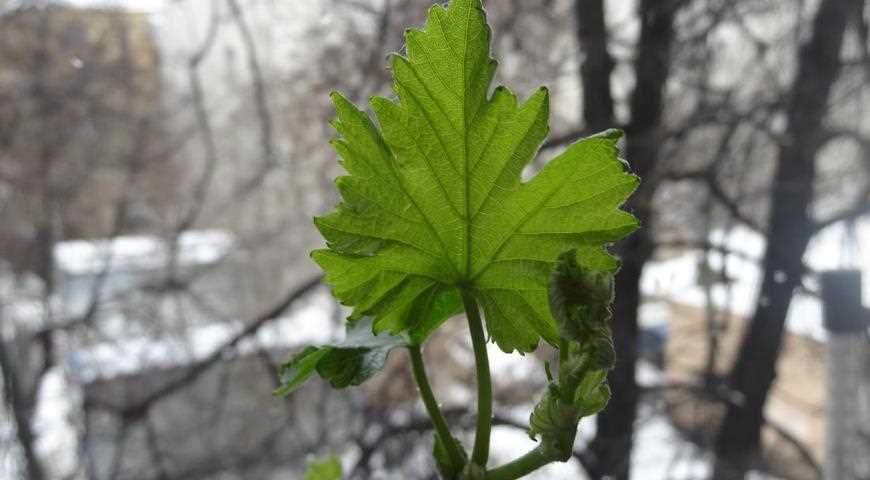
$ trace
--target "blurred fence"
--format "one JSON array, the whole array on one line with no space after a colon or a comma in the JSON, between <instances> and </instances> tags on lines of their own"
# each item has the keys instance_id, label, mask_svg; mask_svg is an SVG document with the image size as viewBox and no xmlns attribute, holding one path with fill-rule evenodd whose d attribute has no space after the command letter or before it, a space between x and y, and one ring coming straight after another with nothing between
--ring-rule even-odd
<instances>
[{"instance_id":1,"label":"blurred fence","mask_svg":"<svg viewBox=\"0 0 870 480\"><path fill-rule=\"evenodd\" d=\"M857 270L839 270L822 273L821 278L825 325L829 333L827 361L828 375L827 440L825 475L826 480L860 480L870 478L870 459L867 454L870 450L870 338L868 334L868 311L861 303L861 272Z\"/></svg>"}]
</instances>

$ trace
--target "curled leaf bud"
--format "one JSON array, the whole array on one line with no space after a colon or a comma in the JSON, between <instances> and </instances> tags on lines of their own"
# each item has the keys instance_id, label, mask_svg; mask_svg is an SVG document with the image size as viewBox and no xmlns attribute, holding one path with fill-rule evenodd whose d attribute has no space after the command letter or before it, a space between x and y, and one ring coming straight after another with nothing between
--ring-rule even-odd
<instances>
[{"instance_id":1,"label":"curled leaf bud","mask_svg":"<svg viewBox=\"0 0 870 480\"><path fill-rule=\"evenodd\" d=\"M580 414L577 407L573 403L564 401L558 387L551 383L548 390L536 406L530 418L529 436L534 440L539 436L546 454L562 461L567 461L572 455Z\"/></svg>"},{"instance_id":2,"label":"curled leaf bud","mask_svg":"<svg viewBox=\"0 0 870 480\"><path fill-rule=\"evenodd\" d=\"M551 311L562 336L558 382L554 382L548 373L549 387L531 414L529 433L532 438L540 437L542 449L549 457L565 461L571 457L578 424L581 418L597 413L605 407L610 397L610 390L606 383L607 371L614 367L615 355L608 323L610 316L609 306L614 296L613 273L589 269L577 264L576 251L571 250L561 254L550 280L549 298Z\"/></svg>"},{"instance_id":3,"label":"curled leaf bud","mask_svg":"<svg viewBox=\"0 0 870 480\"><path fill-rule=\"evenodd\" d=\"M576 250L570 250L560 254L550 281L549 298L551 312L563 337L581 344L591 340L599 334L599 330L606 327L611 315L609 308L614 296L613 273L590 269L578 264L576 258Z\"/></svg>"},{"instance_id":4,"label":"curled leaf bud","mask_svg":"<svg viewBox=\"0 0 870 480\"><path fill-rule=\"evenodd\" d=\"M590 367L594 369L609 370L615 365L615 353L612 341L610 337L609 330L605 330L602 334L596 336L587 346L590 357Z\"/></svg>"}]
</instances>

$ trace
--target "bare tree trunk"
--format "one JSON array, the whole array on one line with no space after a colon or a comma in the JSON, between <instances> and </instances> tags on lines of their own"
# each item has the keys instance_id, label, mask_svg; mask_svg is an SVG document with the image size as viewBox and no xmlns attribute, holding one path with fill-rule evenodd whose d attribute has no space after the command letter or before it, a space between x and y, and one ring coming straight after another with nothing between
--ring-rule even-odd
<instances>
[{"instance_id":1,"label":"bare tree trunk","mask_svg":"<svg viewBox=\"0 0 870 480\"><path fill-rule=\"evenodd\" d=\"M617 298L614 305L614 313L611 325L617 357L616 365L608 379L613 395L606 409L597 416L597 435L589 447L591 455L587 464L590 477L596 479L606 478L629 479L631 451L639 392L635 377L638 352L638 309L641 300L640 281L643 265L650 256L652 250L648 235L641 233L633 236L622 244L622 252L634 252L630 255L624 255L622 268L616 279Z\"/></svg>"},{"instance_id":2,"label":"bare tree trunk","mask_svg":"<svg viewBox=\"0 0 870 480\"><path fill-rule=\"evenodd\" d=\"M580 70L581 87L583 94L583 116L585 131L594 132L615 126L613 100L610 82L614 61L608 50L608 35L606 27L604 4L603 0L577 0L575 4L575 16L577 24L577 37L584 58Z\"/></svg>"},{"instance_id":3,"label":"bare tree trunk","mask_svg":"<svg viewBox=\"0 0 870 480\"><path fill-rule=\"evenodd\" d=\"M35 407L35 395L28 395L29 388L22 380L19 374L21 373L21 365L16 365L14 359L15 355L10 351L6 342L0 339L0 372L3 378L3 393L14 421L16 430L16 436L24 457L24 467L27 478L33 480L41 480L45 478L44 472L35 450L35 438L32 425L32 420Z\"/></svg>"},{"instance_id":4,"label":"bare tree trunk","mask_svg":"<svg viewBox=\"0 0 870 480\"><path fill-rule=\"evenodd\" d=\"M30 95L35 101L36 115L46 133L40 138L37 150L38 174L42 181L37 184L40 215L36 223L36 233L30 246L33 269L43 282L44 330L33 337L19 333L8 343L0 337L0 368L4 381L4 394L15 424L17 439L24 458L24 468L28 479L39 480L46 478L44 470L36 453L36 439L33 428L33 422L40 384L54 361L54 335L50 328L52 321L50 300L54 290L54 248L56 237L56 194L50 185L54 160L63 136L52 131L54 127L52 120L57 111L59 102L48 86L48 69L50 61L48 41L52 24L51 12L46 12L38 17L35 27L39 33L41 42L37 44L31 75ZM40 356L34 354L36 349L42 349Z\"/></svg>"},{"instance_id":5,"label":"bare tree trunk","mask_svg":"<svg viewBox=\"0 0 870 480\"><path fill-rule=\"evenodd\" d=\"M742 400L741 405L729 406L716 442L717 459L713 476L718 479L743 478L759 449L764 406L770 388L776 376L776 363L781 346L784 326L793 291L800 283L803 272L802 257L815 228L810 213L815 175L815 157L820 145L818 133L826 113L829 94L840 70L839 58L849 11L856 0L822 0L815 17L812 36L800 50L798 72L793 84L787 114L787 141L780 146L773 183L767 248L763 262L764 275L755 313L742 341L737 359L731 371L731 385Z\"/></svg>"},{"instance_id":6,"label":"bare tree trunk","mask_svg":"<svg viewBox=\"0 0 870 480\"><path fill-rule=\"evenodd\" d=\"M630 475L631 448L639 393L635 377L638 348L638 308L641 302L640 281L644 264L651 258L655 246L649 225L652 215L651 203L658 182L655 176L655 168L659 158L660 132L663 109L664 88L670 72L671 48L674 36L674 19L680 1L643 0L639 6L641 29L634 67L637 83L631 99L632 118L626 129L627 133L625 151L634 171L642 178L641 186L626 205L645 227L620 244L619 251L623 265L616 279L617 293L611 325L617 354L617 363L609 378L613 395L610 403L604 411L597 416L597 436L590 446L590 475L594 478L628 479Z\"/></svg>"}]
</instances>

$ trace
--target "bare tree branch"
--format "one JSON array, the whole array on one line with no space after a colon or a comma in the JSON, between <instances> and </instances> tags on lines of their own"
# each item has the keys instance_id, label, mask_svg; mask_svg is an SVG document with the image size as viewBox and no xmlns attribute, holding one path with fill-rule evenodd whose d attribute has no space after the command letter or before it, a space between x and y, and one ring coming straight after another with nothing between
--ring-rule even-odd
<instances>
[{"instance_id":1,"label":"bare tree branch","mask_svg":"<svg viewBox=\"0 0 870 480\"><path fill-rule=\"evenodd\" d=\"M214 350L211 354L187 367L185 374L164 385L148 395L141 401L133 405L125 405L97 404L97 406L123 412L130 418L140 418L145 415L150 407L159 400L185 387L197 379L211 367L229 354L244 340L257 332L262 326L278 317L297 301L315 289L321 284L322 278L318 276L308 280L301 285L293 289L279 301L265 311L244 323L245 327L230 339Z\"/></svg>"},{"instance_id":2,"label":"bare tree branch","mask_svg":"<svg viewBox=\"0 0 870 480\"><path fill-rule=\"evenodd\" d=\"M253 88L252 93L256 109L260 135L260 147L262 151L262 163L258 173L252 179L249 183L258 184L271 168L275 165L276 159L274 151L274 144L272 118L268 107L266 85L255 42L249 27L237 0L227 0L232 17L241 35L242 41L246 55Z\"/></svg>"}]
</instances>

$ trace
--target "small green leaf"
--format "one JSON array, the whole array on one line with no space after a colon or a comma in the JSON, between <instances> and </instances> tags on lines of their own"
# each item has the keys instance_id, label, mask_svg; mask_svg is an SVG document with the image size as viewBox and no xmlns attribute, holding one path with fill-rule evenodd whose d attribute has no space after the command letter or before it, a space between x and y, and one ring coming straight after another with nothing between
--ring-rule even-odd
<instances>
[{"instance_id":1,"label":"small green leaf","mask_svg":"<svg viewBox=\"0 0 870 480\"><path fill-rule=\"evenodd\" d=\"M306 381L316 370L318 362L329 352L330 348L320 348L309 346L294 356L279 368L279 375L281 386L275 391L275 395L286 396Z\"/></svg>"},{"instance_id":2,"label":"small green leaf","mask_svg":"<svg viewBox=\"0 0 870 480\"><path fill-rule=\"evenodd\" d=\"M529 434L532 440L540 436L547 456L566 462L572 455L580 414L577 407L572 403L563 401L561 392L556 384L551 383L543 397L535 407L529 421Z\"/></svg>"},{"instance_id":3,"label":"small green leaf","mask_svg":"<svg viewBox=\"0 0 870 480\"><path fill-rule=\"evenodd\" d=\"M447 440L453 442L458 446L457 450L461 452L465 458L463 458L463 465L457 466L452 463L446 448L437 432L434 434L433 455L436 462L436 466L443 480L453 480L458 478L462 472L462 467L468 460L463 447L457 440L451 437Z\"/></svg>"},{"instance_id":4,"label":"small green leaf","mask_svg":"<svg viewBox=\"0 0 870 480\"><path fill-rule=\"evenodd\" d=\"M613 129L574 143L548 163L530 181L522 182L521 175L548 134L549 92L541 87L522 102L505 87L490 88L497 64L490 54L490 32L480 0L452 0L447 8L438 4L430 8L424 29L410 29L405 33L406 55L390 57L397 99L375 97L369 101L377 121L337 93L332 95L338 118L332 123L340 136L332 143L348 175L335 180L343 200L332 213L314 219L329 248L313 251L312 258L323 268L334 295L353 310L350 321L372 315L375 332L409 333L410 340L418 345L447 318L463 310L458 288L470 293L483 309L489 334L503 351L534 351L541 338L556 346L560 335L548 305L548 277L560 251L575 249L578 262L597 271L615 271L618 262L604 248L638 228L637 219L618 208L639 183L616 153L621 132Z\"/></svg>"},{"instance_id":5,"label":"small green leaf","mask_svg":"<svg viewBox=\"0 0 870 480\"><path fill-rule=\"evenodd\" d=\"M282 385L275 391L275 395L286 396L300 386L315 372L330 383L333 388L341 388L360 384L382 369L390 352L395 348L409 345L407 336L397 336L384 333L377 335L372 334L372 318L366 317L349 325L345 341L336 344L320 347L308 347L294 356L280 368L279 374Z\"/></svg>"},{"instance_id":6,"label":"small green leaf","mask_svg":"<svg viewBox=\"0 0 870 480\"><path fill-rule=\"evenodd\" d=\"M582 394L578 391L575 400L575 404L579 409L580 416L583 417L589 416L597 413L604 409L610 399L611 393L607 383L600 383L590 392Z\"/></svg>"},{"instance_id":7,"label":"small green leaf","mask_svg":"<svg viewBox=\"0 0 870 480\"><path fill-rule=\"evenodd\" d=\"M332 456L323 460L311 462L302 480L341 480L343 474L340 460L336 456Z\"/></svg>"}]
</instances>

